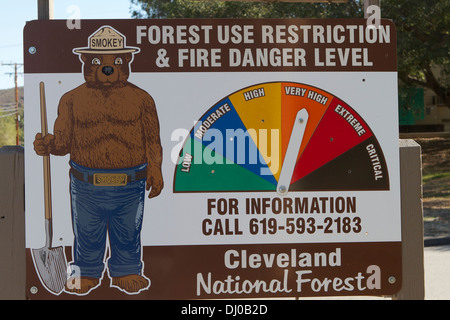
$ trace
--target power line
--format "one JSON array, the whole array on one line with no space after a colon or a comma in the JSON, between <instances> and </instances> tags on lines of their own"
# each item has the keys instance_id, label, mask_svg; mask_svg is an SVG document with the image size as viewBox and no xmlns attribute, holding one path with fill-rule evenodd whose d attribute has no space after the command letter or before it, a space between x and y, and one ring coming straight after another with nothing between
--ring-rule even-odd
<instances>
[{"instance_id":1,"label":"power line","mask_svg":"<svg viewBox=\"0 0 450 320\"><path fill-rule=\"evenodd\" d=\"M5 107L0 107L0 112L9 112L13 111L15 112L17 111L15 107L3 108Z\"/></svg>"},{"instance_id":2,"label":"power line","mask_svg":"<svg viewBox=\"0 0 450 320\"><path fill-rule=\"evenodd\" d=\"M15 103L8 103L6 104L5 104L1 106L0 107L1 108L15 107Z\"/></svg>"},{"instance_id":3,"label":"power line","mask_svg":"<svg viewBox=\"0 0 450 320\"><path fill-rule=\"evenodd\" d=\"M24 45L22 44L9 44L11 45L6 45L0 46L1 49L5 48L18 47Z\"/></svg>"},{"instance_id":4,"label":"power line","mask_svg":"<svg viewBox=\"0 0 450 320\"><path fill-rule=\"evenodd\" d=\"M11 112L11 113L3 115L0 115L0 118L2 118L17 114L17 112Z\"/></svg>"}]
</instances>

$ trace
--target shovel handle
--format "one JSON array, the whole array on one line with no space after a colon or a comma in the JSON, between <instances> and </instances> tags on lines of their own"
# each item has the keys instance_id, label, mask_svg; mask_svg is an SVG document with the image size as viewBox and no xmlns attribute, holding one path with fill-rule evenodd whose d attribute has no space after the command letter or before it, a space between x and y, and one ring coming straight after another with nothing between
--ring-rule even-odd
<instances>
[{"instance_id":1,"label":"shovel handle","mask_svg":"<svg viewBox=\"0 0 450 320\"><path fill-rule=\"evenodd\" d=\"M52 219L52 211L51 188L50 163L50 156L46 154L43 158L44 185L44 197L45 213L45 217L48 221ZM48 133L47 120L46 104L45 93L45 87L44 82L40 82L40 102L41 124L41 131L43 139Z\"/></svg>"}]
</instances>

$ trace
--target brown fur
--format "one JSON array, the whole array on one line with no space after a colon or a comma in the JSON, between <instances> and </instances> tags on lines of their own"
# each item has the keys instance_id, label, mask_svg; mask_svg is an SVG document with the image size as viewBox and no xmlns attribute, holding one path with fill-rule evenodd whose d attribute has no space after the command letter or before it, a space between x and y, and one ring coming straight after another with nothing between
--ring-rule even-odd
<instances>
[{"instance_id":1,"label":"brown fur","mask_svg":"<svg viewBox=\"0 0 450 320\"><path fill-rule=\"evenodd\" d=\"M99 279L94 278L84 277L78 278L70 277L67 281L65 287L65 289L67 292L79 294L84 294L88 293L91 289L95 288L99 283Z\"/></svg>"},{"instance_id":2,"label":"brown fur","mask_svg":"<svg viewBox=\"0 0 450 320\"><path fill-rule=\"evenodd\" d=\"M147 191L152 187L149 197L158 195L163 187L163 181L161 172L162 152L159 135L159 123L154 101L148 93L127 81L129 74L129 64L132 58L131 54L103 55L83 54L85 83L67 93L61 98L58 108L58 115L54 127L54 135L50 134L42 138L41 134L37 134L34 144L36 152L40 155L61 155L70 154L71 160L81 165L92 168L112 169L132 167L148 162ZM104 67L109 67L114 70L112 74L106 75L102 71ZM94 59L98 59L99 65L93 63ZM115 64L121 60L123 64Z\"/></svg>"},{"instance_id":3,"label":"brown fur","mask_svg":"<svg viewBox=\"0 0 450 320\"><path fill-rule=\"evenodd\" d=\"M126 275L128 276L118 277L113 277L112 280L112 285L120 288L124 290L129 293L136 293L145 288L149 286L149 280L139 275Z\"/></svg>"},{"instance_id":4,"label":"brown fur","mask_svg":"<svg viewBox=\"0 0 450 320\"><path fill-rule=\"evenodd\" d=\"M149 280L142 276L133 274L121 277L113 277L111 282L112 286L117 287L129 293L137 293L141 290L147 288L150 284ZM99 285L100 281L98 279L86 277L82 277L78 278L70 277L67 281L65 286L65 290L70 293L85 294Z\"/></svg>"}]
</instances>

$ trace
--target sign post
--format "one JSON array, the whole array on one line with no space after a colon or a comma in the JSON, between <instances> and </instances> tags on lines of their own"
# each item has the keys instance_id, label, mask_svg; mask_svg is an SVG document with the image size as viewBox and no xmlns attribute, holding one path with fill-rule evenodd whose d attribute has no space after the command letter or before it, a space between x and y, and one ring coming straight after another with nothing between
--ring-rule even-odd
<instances>
[{"instance_id":1,"label":"sign post","mask_svg":"<svg viewBox=\"0 0 450 320\"><path fill-rule=\"evenodd\" d=\"M367 26L364 19L176 19L172 20L85 20L81 29L68 29L65 21L32 21L25 27L26 140L26 208L27 286L29 299L65 298L202 299L355 295L393 295L401 289L401 234L395 25L384 19L377 28ZM66 286L58 293L47 290L38 276L30 251L45 244L41 156L52 157L53 245L63 246L69 267ZM49 134L43 137L39 128L39 82L45 82Z\"/></svg>"},{"instance_id":2,"label":"sign post","mask_svg":"<svg viewBox=\"0 0 450 320\"><path fill-rule=\"evenodd\" d=\"M37 1L38 13L38 19L41 20L46 20L53 19L54 15L54 0L39 0Z\"/></svg>"}]
</instances>

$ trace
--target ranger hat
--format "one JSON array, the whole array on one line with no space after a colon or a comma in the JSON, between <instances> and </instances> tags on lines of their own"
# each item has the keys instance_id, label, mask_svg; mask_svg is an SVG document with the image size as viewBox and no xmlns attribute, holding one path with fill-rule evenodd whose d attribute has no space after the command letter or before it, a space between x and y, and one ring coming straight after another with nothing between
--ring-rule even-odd
<instances>
[{"instance_id":1,"label":"ranger hat","mask_svg":"<svg viewBox=\"0 0 450 320\"><path fill-rule=\"evenodd\" d=\"M80 48L76 48L72 51L77 54L87 53L88 54L113 54L132 53L136 53L140 51L140 49L135 47L126 47L126 37L113 28L109 26L103 26L95 32L89 37L88 43L88 47Z\"/></svg>"}]
</instances>

